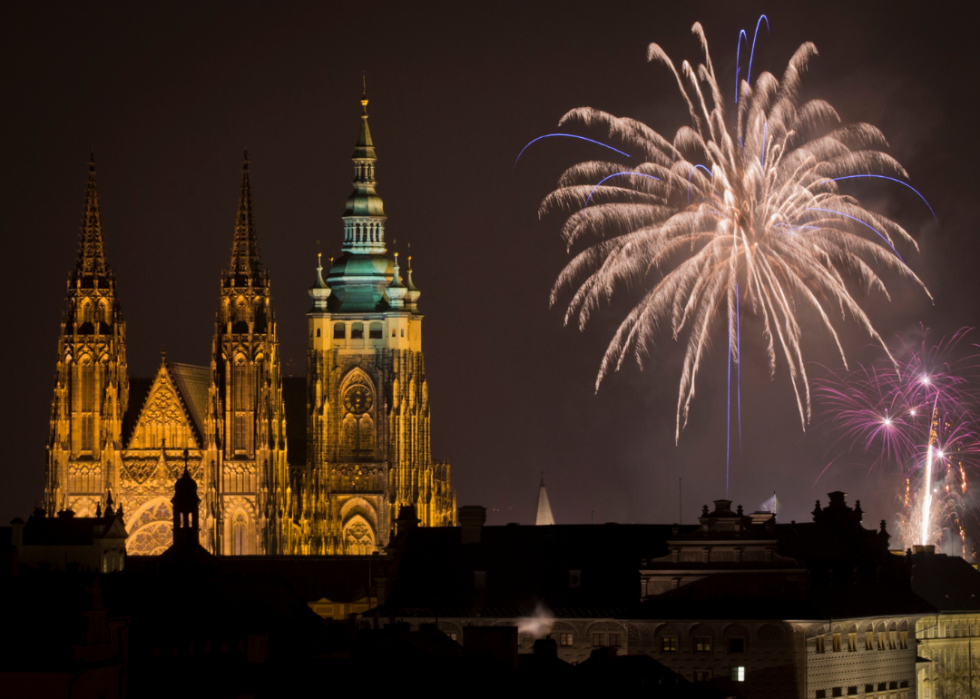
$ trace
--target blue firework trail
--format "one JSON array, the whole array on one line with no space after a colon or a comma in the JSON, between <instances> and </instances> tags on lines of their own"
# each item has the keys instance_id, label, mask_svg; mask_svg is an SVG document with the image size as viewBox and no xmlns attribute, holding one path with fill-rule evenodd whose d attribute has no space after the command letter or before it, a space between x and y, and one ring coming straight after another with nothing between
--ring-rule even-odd
<instances>
[{"instance_id":1,"label":"blue firework trail","mask_svg":"<svg viewBox=\"0 0 980 699\"><path fill-rule=\"evenodd\" d=\"M631 157L628 153L624 152L600 141L573 134L559 133L552 133L543 135L533 139L524 146L515 160L515 168L523 153L533 144L545 138L560 137L572 138L592 143L608 149L626 157Z\"/></svg>"}]
</instances>

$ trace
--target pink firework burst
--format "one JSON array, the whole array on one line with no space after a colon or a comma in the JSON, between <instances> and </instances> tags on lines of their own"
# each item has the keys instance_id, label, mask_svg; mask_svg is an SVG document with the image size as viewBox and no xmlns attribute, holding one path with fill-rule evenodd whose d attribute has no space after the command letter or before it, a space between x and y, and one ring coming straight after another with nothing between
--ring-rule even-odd
<instances>
[{"instance_id":1,"label":"pink firework burst","mask_svg":"<svg viewBox=\"0 0 980 699\"><path fill-rule=\"evenodd\" d=\"M871 469L898 469L906 483L898 522L903 548L918 544L941 544L946 530L953 529L965 543L962 518L970 487L968 476L980 463L980 357L975 346L964 341L973 328L964 328L932 345L924 326L917 344L903 343L892 353L895 363L884 361L841 373L829 372L828 377L817 382L816 393L827 422L838 432L837 445L861 456Z\"/></svg>"}]
</instances>

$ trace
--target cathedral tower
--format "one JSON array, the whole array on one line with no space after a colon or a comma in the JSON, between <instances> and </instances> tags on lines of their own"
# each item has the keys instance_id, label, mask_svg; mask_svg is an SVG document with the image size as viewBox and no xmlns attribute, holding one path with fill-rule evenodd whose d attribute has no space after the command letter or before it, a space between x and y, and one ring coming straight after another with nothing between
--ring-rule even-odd
<instances>
[{"instance_id":1,"label":"cathedral tower","mask_svg":"<svg viewBox=\"0 0 980 699\"><path fill-rule=\"evenodd\" d=\"M318 265L316 282L310 291L314 306L308 314L308 468L304 475L302 513L294 552L330 554L369 554L385 546L400 507L414 506L423 527L455 524L455 497L449 483L449 464L432 462L429 435L430 407L421 342L421 316L417 303L420 293L412 282L411 257L404 278L396 253L389 259L385 238L386 217L376 187L376 154L369 127L365 96L359 136L354 150L354 190L345 204L343 250L323 278L322 263Z\"/></svg>"},{"instance_id":2,"label":"cathedral tower","mask_svg":"<svg viewBox=\"0 0 980 699\"><path fill-rule=\"evenodd\" d=\"M128 385L125 339L125 325L117 297L115 277L106 260L93 155L90 165L75 269L69 274L66 303L59 336L55 392L51 412L44 508L51 514L62 508L71 508L80 516L94 516L96 509L104 500L107 490L118 491L122 422L128 400Z\"/></svg>"},{"instance_id":3,"label":"cathedral tower","mask_svg":"<svg viewBox=\"0 0 980 699\"><path fill-rule=\"evenodd\" d=\"M208 428L213 446L212 468L215 487L206 491L208 518L214 533L214 552L228 555L280 553L281 518L286 509L287 485L280 359L275 320L271 307L269 274L260 265L246 152L244 161L230 266L222 273L220 300L212 346Z\"/></svg>"}]
</instances>

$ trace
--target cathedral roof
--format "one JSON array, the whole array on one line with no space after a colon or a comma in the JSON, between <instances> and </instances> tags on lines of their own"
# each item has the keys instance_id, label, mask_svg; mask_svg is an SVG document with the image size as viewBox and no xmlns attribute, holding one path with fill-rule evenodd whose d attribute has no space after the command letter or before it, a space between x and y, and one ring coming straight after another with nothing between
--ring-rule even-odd
<instances>
[{"instance_id":1,"label":"cathedral roof","mask_svg":"<svg viewBox=\"0 0 980 699\"><path fill-rule=\"evenodd\" d=\"M131 378L128 408L123 418L122 434L124 446L128 447L143 415L154 396L164 387L160 399L165 402L173 396L199 445L204 445L205 441L208 391L210 386L210 372L209 368L183 364L163 362L155 378ZM155 448L161 445L143 445Z\"/></svg>"},{"instance_id":2,"label":"cathedral roof","mask_svg":"<svg viewBox=\"0 0 980 699\"><path fill-rule=\"evenodd\" d=\"M207 403L211 380L211 374L209 368L178 363L168 363L168 368L178 389L199 436L204 436L207 411Z\"/></svg>"}]
</instances>

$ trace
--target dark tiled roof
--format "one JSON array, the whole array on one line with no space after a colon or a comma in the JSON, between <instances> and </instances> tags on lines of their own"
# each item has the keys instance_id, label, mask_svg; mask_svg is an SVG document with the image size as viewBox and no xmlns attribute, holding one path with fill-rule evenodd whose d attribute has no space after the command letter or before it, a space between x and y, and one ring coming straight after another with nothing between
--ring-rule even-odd
<instances>
[{"instance_id":1,"label":"dark tiled roof","mask_svg":"<svg viewBox=\"0 0 980 699\"><path fill-rule=\"evenodd\" d=\"M287 452L287 463L293 466L306 466L307 397L305 377L283 377L282 382L282 389L286 422Z\"/></svg>"},{"instance_id":2,"label":"dark tiled roof","mask_svg":"<svg viewBox=\"0 0 980 699\"><path fill-rule=\"evenodd\" d=\"M693 528L668 525L579 525L482 527L480 543L462 544L460 528L413 529L397 538L395 560L387 576L394 581L381 615L519 617L533 615L540 606L558 618L752 618L767 619L820 618L929 613L933 607L912 593L904 560L887 552L887 535L861 527L859 521L842 522L826 519L815 525L775 525L778 553L795 561L754 562L741 568L762 569L760 573L718 569L706 578L640 603L640 572L650 560L667 555L669 541L682 539ZM681 562L672 566L696 574L705 571L705 566ZM579 587L570 585L571 571L581 571ZM477 583L478 571L485 575L483 587Z\"/></svg>"},{"instance_id":3,"label":"dark tiled roof","mask_svg":"<svg viewBox=\"0 0 980 699\"><path fill-rule=\"evenodd\" d=\"M219 570L229 575L251 576L258 575L273 576L282 580L308 603L325 598L338 603L351 603L375 592L368 589L369 580L381 575L383 562L379 559L360 556L232 556L219 558Z\"/></svg>"},{"instance_id":4,"label":"dark tiled roof","mask_svg":"<svg viewBox=\"0 0 980 699\"><path fill-rule=\"evenodd\" d=\"M230 577L241 576L256 576L273 577L282 581L308 603L325 598L338 603L351 603L375 592L368 589L369 580L382 574L383 561L373 557L355 556L222 556L214 557L209 555L209 569L214 573ZM163 556L129 556L127 562L127 571L141 575L153 573Z\"/></svg>"},{"instance_id":5,"label":"dark tiled roof","mask_svg":"<svg viewBox=\"0 0 980 699\"><path fill-rule=\"evenodd\" d=\"M179 391L199 437L203 437L205 433L205 426L207 411L207 403L211 380L210 370L206 367L175 363L168 363L168 368Z\"/></svg>"},{"instance_id":6,"label":"dark tiled roof","mask_svg":"<svg viewBox=\"0 0 980 699\"><path fill-rule=\"evenodd\" d=\"M420 616L529 616L541 605L551 612L568 617L615 616L635 604L639 591L639 571L642 559L667 555L666 539L673 535L670 525L570 525L483 527L481 543L462 544L460 528L431 528L408 531L404 554L394 570L395 582L384 609ZM569 586L570 571L581 571L582 586L575 588ZM486 588L475 588L474 571L486 572Z\"/></svg>"},{"instance_id":7,"label":"dark tiled roof","mask_svg":"<svg viewBox=\"0 0 980 699\"><path fill-rule=\"evenodd\" d=\"M96 538L103 538L114 520L106 518L72 517L37 517L31 516L24 527L23 534L23 543L30 546L45 545L91 545Z\"/></svg>"},{"instance_id":8,"label":"dark tiled roof","mask_svg":"<svg viewBox=\"0 0 980 699\"><path fill-rule=\"evenodd\" d=\"M912 555L912 588L915 592L942 612L974 612L980 610L980 573L964 559L940 554L926 554L918 553Z\"/></svg>"},{"instance_id":9,"label":"dark tiled roof","mask_svg":"<svg viewBox=\"0 0 980 699\"><path fill-rule=\"evenodd\" d=\"M136 426L145 401L154 382L154 378L129 378L129 393L126 413L123 418L122 431L123 444L128 445Z\"/></svg>"}]
</instances>

